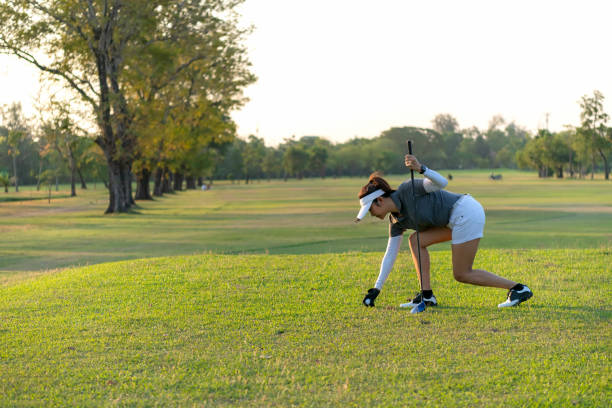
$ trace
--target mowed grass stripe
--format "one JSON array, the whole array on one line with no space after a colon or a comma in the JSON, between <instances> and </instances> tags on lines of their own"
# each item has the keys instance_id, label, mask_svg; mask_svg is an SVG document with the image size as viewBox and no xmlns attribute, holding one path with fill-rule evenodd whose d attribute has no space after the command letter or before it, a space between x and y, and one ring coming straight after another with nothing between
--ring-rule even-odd
<instances>
[{"instance_id":1,"label":"mowed grass stripe","mask_svg":"<svg viewBox=\"0 0 612 408\"><path fill-rule=\"evenodd\" d=\"M375 308L364 308L359 302L376 276L382 252L305 255L206 255L120 262L62 271L0 288L0 405L5 406L293 406L441 406L464 407L535 406L609 406L611 287L610 251L606 249L512 250L480 250L477 265L532 286L534 298L519 308L499 311L496 306L505 296L505 291L459 284L452 279L449 250L432 252L432 280L440 305L416 317L396 306L419 288L408 253L401 253Z\"/></svg>"},{"instance_id":2,"label":"mowed grass stripe","mask_svg":"<svg viewBox=\"0 0 612 408\"><path fill-rule=\"evenodd\" d=\"M389 224L369 217L358 225L352 223L358 209L357 193L367 178L353 178L256 181L247 185L218 181L210 191L188 191L170 194L152 201L139 202L133 213L117 215L103 215L106 204L106 193L103 189L79 191L76 198L53 198L51 204L34 198L43 198L46 192L25 188L18 194L7 194L10 199L24 198L30 201L0 203L0 232L9 239L0 240L0 283L19 281L19 277L44 270L137 258L205 253L305 254L384 251ZM534 173L503 171L503 180L491 181L486 171L452 171L454 177L447 188L452 191L472 194L486 208L487 224L481 248L612 248L612 184L608 181L538 179ZM389 181L395 187L409 176L390 176ZM437 245L431 250L449 250L449 245Z\"/></svg>"}]
</instances>

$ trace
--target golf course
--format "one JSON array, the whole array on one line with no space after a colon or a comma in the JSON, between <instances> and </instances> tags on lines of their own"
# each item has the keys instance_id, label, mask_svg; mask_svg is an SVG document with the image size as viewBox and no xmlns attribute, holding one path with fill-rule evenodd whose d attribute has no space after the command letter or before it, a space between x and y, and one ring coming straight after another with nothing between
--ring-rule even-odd
<instances>
[{"instance_id":1,"label":"golf course","mask_svg":"<svg viewBox=\"0 0 612 408\"><path fill-rule=\"evenodd\" d=\"M208 191L189 190L138 203L130 213L103 215L108 195L101 185L80 191L71 199L66 186L50 194L27 186L0 197L0 407L62 406L257 407L275 406L333 407L608 407L612 398L610 355L612 351L612 185L606 180L539 179L534 172L502 171L502 180L490 180L488 171L453 171L447 190L472 194L486 209L487 225L474 265L530 286L535 296L517 308L497 309L507 291L462 284L452 278L450 243L431 246L432 282L439 304L415 316L397 306L420 289L406 241L374 308L363 307L360 300L375 281L387 241L388 222L368 217L358 225L352 222L359 208L357 194L367 178L323 178L254 181L248 184L219 181ZM393 187L406 180L406 176L388 176Z\"/></svg>"}]
</instances>

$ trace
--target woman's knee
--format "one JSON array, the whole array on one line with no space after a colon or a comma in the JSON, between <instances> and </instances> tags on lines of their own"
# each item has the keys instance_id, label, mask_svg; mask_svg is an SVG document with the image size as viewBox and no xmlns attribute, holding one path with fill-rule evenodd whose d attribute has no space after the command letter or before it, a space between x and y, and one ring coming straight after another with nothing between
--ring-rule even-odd
<instances>
[{"instance_id":1,"label":"woman's knee","mask_svg":"<svg viewBox=\"0 0 612 408\"><path fill-rule=\"evenodd\" d=\"M471 270L467 270L463 268L453 268L453 278L459 282L464 283L469 282L468 276Z\"/></svg>"}]
</instances>

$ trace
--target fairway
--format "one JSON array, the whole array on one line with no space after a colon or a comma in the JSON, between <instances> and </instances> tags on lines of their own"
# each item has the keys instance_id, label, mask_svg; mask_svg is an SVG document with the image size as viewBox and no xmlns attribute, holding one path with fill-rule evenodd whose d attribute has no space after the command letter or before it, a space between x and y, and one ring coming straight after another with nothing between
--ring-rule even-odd
<instances>
[{"instance_id":1,"label":"fairway","mask_svg":"<svg viewBox=\"0 0 612 408\"><path fill-rule=\"evenodd\" d=\"M449 191L471 194L484 205L488 222L475 265L531 286L534 298L518 308L498 310L506 291L461 284L453 280L449 243L432 247L432 283L440 305L416 316L397 307L419 288L406 243L374 308L363 308L361 298L374 283L386 244L388 223L368 218L358 225L352 223L358 209L357 191L367 178L276 180L245 184L216 183L212 190L181 192L139 204L131 214L105 216L106 196L104 190L79 191L79 198L70 198L61 190L48 204L45 193L29 190L0 197L0 230L7 239L0 241L0 406L261 406L518 407L607 407L612 397L610 378L612 295L612 184L603 180L541 180L531 173L504 171L502 180L490 181L486 171L454 171ZM389 180L395 188L405 177L391 176Z\"/></svg>"},{"instance_id":2,"label":"fairway","mask_svg":"<svg viewBox=\"0 0 612 408\"><path fill-rule=\"evenodd\" d=\"M5 280L29 272L112 261L149 257L205 253L248 254L299 254L340 253L348 251L380 252L385 250L389 223L368 217L358 225L352 223L359 209L357 195L360 187L368 180L353 178L261 181L246 185L219 182L209 191L188 191L167 195L152 202L140 200L133 213L109 216L103 214L108 199L103 189L79 191L79 197L70 199L64 190L48 204L45 192L25 191L19 194L28 201L14 201L15 193L0 196L0 231L11 239L0 241L0 279ZM540 248L612 248L612 186L603 180L541 180L533 173L505 171L503 180L491 181L486 171L455 171L447 189L454 192L471 194L485 206L487 222L481 248ZM395 187L407 177L390 176L389 181ZM449 244L439 244L432 250L449 250Z\"/></svg>"}]
</instances>

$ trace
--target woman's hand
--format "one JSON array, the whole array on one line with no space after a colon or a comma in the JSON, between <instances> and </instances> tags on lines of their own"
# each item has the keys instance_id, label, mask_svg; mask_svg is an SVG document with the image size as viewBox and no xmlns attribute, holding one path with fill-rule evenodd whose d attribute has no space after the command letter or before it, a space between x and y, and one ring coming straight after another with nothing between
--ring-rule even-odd
<instances>
[{"instance_id":1,"label":"woman's hand","mask_svg":"<svg viewBox=\"0 0 612 408\"><path fill-rule=\"evenodd\" d=\"M375 307L374 302L376 298L379 294L380 290L376 288L372 288L368 290L368 292L364 298L362 303L366 306L371 307Z\"/></svg>"},{"instance_id":2,"label":"woman's hand","mask_svg":"<svg viewBox=\"0 0 612 408\"><path fill-rule=\"evenodd\" d=\"M405 156L405 165L412 170L419 172L420 172L421 168L421 164L420 163L415 156L408 154L406 155Z\"/></svg>"}]
</instances>

